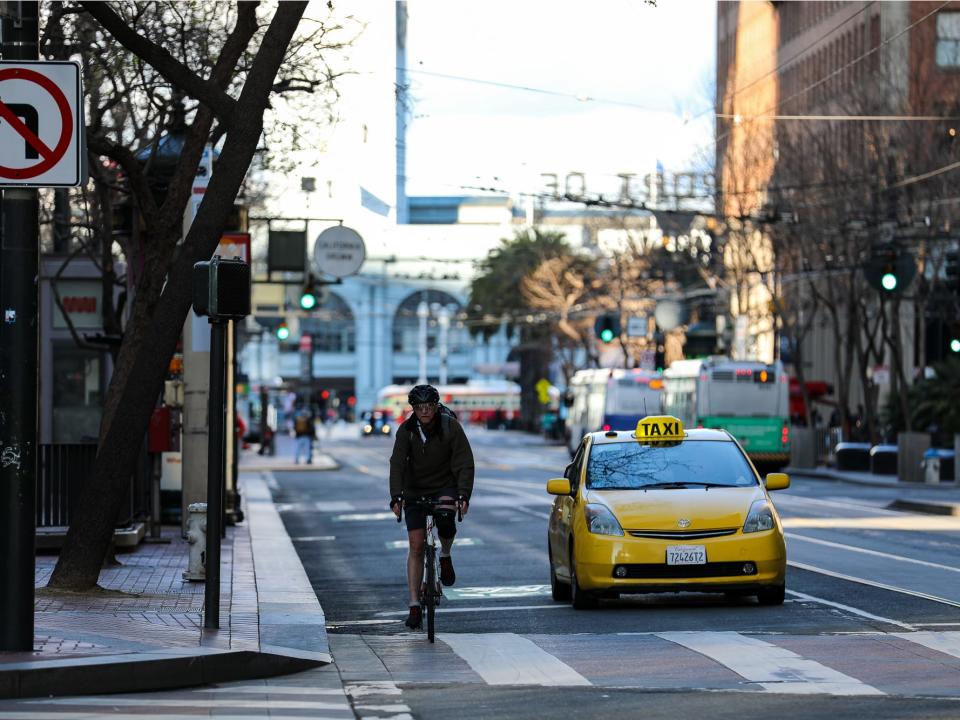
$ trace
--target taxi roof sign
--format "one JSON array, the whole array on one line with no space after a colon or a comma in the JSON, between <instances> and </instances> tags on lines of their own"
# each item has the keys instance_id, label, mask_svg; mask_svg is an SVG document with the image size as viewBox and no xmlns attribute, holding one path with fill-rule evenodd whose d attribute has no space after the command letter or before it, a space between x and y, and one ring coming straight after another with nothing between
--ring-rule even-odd
<instances>
[{"instance_id":1,"label":"taxi roof sign","mask_svg":"<svg viewBox=\"0 0 960 720\"><path fill-rule=\"evenodd\" d=\"M651 442L664 442L681 441L686 437L682 422L676 417L665 415L648 416L640 420L637 424L635 434L636 440Z\"/></svg>"}]
</instances>

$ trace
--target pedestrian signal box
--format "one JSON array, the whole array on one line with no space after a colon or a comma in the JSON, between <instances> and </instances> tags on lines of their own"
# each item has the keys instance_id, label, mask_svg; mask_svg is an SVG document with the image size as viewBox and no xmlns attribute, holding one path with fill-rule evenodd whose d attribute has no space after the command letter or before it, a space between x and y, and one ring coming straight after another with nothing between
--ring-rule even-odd
<instances>
[{"instance_id":1,"label":"pedestrian signal box","mask_svg":"<svg viewBox=\"0 0 960 720\"><path fill-rule=\"evenodd\" d=\"M209 261L198 262L194 265L193 284L193 307L196 314L202 316L209 316L213 321L242 318L250 314L251 306L251 279L250 266L238 258L225 259L215 256Z\"/></svg>"}]
</instances>

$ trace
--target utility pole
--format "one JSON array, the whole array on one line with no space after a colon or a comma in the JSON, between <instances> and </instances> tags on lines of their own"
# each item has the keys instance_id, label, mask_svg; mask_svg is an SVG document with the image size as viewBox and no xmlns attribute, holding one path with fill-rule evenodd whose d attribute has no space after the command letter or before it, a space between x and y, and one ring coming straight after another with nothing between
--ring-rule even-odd
<instances>
[{"instance_id":1,"label":"utility pole","mask_svg":"<svg viewBox=\"0 0 960 720\"><path fill-rule=\"evenodd\" d=\"M32 651L34 636L35 504L37 472L38 374L39 359L38 334L39 221L38 190L33 188L7 188L2 191L2 238L0 242L0 306L3 316L0 328L0 528L0 651ZM38 60L38 2L2 3L4 14L0 21L0 54L3 60ZM18 9L19 16L6 15Z\"/></svg>"}]
</instances>

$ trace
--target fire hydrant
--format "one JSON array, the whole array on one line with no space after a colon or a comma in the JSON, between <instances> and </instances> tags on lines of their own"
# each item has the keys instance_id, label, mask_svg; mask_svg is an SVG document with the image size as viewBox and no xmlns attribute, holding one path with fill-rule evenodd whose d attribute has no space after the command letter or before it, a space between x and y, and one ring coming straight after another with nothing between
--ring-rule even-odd
<instances>
[{"instance_id":1,"label":"fire hydrant","mask_svg":"<svg viewBox=\"0 0 960 720\"><path fill-rule=\"evenodd\" d=\"M193 503L188 506L188 519L186 539L190 546L188 568L183 574L184 579L190 581L205 581L206 522L207 503Z\"/></svg>"}]
</instances>

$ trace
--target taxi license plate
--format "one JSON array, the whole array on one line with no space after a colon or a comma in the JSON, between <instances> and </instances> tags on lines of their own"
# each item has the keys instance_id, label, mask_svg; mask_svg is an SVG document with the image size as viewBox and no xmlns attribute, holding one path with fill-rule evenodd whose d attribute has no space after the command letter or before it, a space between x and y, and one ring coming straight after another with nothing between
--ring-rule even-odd
<instances>
[{"instance_id":1,"label":"taxi license plate","mask_svg":"<svg viewBox=\"0 0 960 720\"><path fill-rule=\"evenodd\" d=\"M696 565L707 564L705 546L701 545L684 545L680 546L667 546L667 565Z\"/></svg>"}]
</instances>

